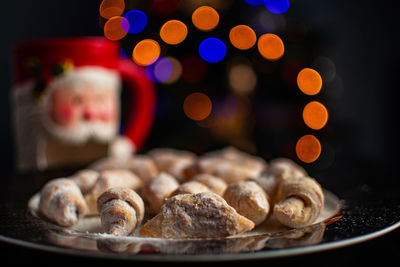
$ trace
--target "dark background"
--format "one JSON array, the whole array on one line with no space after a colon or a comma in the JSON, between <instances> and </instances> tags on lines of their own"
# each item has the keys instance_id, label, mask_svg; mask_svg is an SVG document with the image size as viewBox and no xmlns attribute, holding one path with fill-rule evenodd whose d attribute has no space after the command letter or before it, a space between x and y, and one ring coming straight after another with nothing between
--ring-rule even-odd
<instances>
[{"instance_id":1,"label":"dark background","mask_svg":"<svg viewBox=\"0 0 400 267\"><path fill-rule=\"evenodd\" d=\"M381 4L376 1L347 1L343 0L329 1L307 0L309 1L292 1L288 14L294 16L307 26L309 36L304 45L316 41L318 54L327 56L335 63L337 73L343 81L343 93L339 99L330 103L330 116L334 129L328 133L328 137L334 139L335 158L334 163L327 168L316 168L312 165L306 166L316 175L320 175L324 185L328 187L339 184L347 190L365 184L381 189L385 188L393 194L398 180L395 167L397 162L399 128L396 124L398 120L395 114L399 105L395 94L398 89L399 76L397 75L399 54L397 42L398 28L397 12L394 6L395 1L386 1ZM0 74L3 87L0 91L0 142L3 174L0 179L7 179L9 174L13 172L13 143L10 116L10 96L11 80L10 55L12 43L34 38L44 37L102 35L102 31L99 25L98 7L101 1L97 0L79 0L59 1L43 0L37 1L26 0L22 1L7 1L1 4L2 43L0 41ZM398 246L399 237L398 230L387 238L381 238L376 242L354 247L354 251L350 248L338 251L346 254L372 250L382 246L390 249L392 245ZM160 135L153 133L146 147L162 144ZM321 255L336 257L335 251ZM155 129L162 129L163 122L159 122ZM186 122L191 130L190 122Z\"/></svg>"},{"instance_id":2,"label":"dark background","mask_svg":"<svg viewBox=\"0 0 400 267\"><path fill-rule=\"evenodd\" d=\"M396 43L394 39L398 31L396 21L394 8L389 4L379 5L374 1L365 1L361 4L347 1L311 1L293 2L287 13L306 25L308 34L303 46L313 46L315 51L303 51L311 56L327 56L335 63L337 75L342 79L343 93L339 99L328 103L334 133L336 154L335 158L354 157L389 166L396 162L398 143L398 130L395 123L397 100L395 95L398 78L396 64L399 58ZM13 171L13 143L10 116L10 92L12 75L10 65L11 46L17 42L34 38L72 36L102 35L102 30L99 24L98 8L100 1L91 0L87 1L51 1L47 0L35 1L26 0L22 3L8 1L2 5L2 20L1 64L0 75L3 82L0 100L0 139L5 172ZM149 140L148 147L158 143L154 137Z\"/></svg>"}]
</instances>

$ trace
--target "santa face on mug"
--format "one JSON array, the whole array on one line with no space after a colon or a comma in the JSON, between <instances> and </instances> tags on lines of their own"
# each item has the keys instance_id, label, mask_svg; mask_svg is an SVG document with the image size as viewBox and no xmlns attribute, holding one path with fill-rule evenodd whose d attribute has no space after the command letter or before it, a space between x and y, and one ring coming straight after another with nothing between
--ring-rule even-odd
<instances>
[{"instance_id":1,"label":"santa face on mug","mask_svg":"<svg viewBox=\"0 0 400 267\"><path fill-rule=\"evenodd\" d=\"M112 71L94 67L83 67L71 70L60 76L52 80L49 84L44 97L42 114L44 128L49 135L64 143L71 144L81 144L86 142L91 139L101 142L107 142L114 139L119 129L119 98L118 96L120 84L120 79L118 74Z\"/></svg>"}]
</instances>

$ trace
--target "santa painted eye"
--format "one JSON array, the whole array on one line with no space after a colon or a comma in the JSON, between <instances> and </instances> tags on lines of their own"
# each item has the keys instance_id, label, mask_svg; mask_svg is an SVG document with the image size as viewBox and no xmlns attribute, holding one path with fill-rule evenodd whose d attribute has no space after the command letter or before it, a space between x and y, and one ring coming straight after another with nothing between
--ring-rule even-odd
<instances>
[{"instance_id":1,"label":"santa painted eye","mask_svg":"<svg viewBox=\"0 0 400 267\"><path fill-rule=\"evenodd\" d=\"M76 96L73 96L72 100L72 104L76 106L81 104L82 102L82 98L78 95L74 95Z\"/></svg>"}]
</instances>

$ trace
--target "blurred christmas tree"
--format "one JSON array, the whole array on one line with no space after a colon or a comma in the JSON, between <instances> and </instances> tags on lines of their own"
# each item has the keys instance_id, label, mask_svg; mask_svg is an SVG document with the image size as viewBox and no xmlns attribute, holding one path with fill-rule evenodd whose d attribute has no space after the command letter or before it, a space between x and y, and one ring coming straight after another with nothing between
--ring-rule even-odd
<instances>
[{"instance_id":1,"label":"blurred christmas tree","mask_svg":"<svg viewBox=\"0 0 400 267\"><path fill-rule=\"evenodd\" d=\"M143 65L150 79L155 82L158 100L154 127L147 143L147 149L155 147L171 147L190 150L200 154L227 145L233 145L245 151L259 155L267 159L275 157L285 156L299 161L296 151L296 144L300 137L313 133L322 143L322 152L316 163L326 165L332 160L332 151L326 141L333 142L334 119L330 115L329 122L318 129L310 129L303 117L303 108L311 101L322 103L325 111L329 110L329 101L335 100L326 89L335 78L335 65L329 58L320 56L324 40L324 35L311 32L302 22L298 20L286 1L249 1L215 0L211 1L185 0L155 0L151 1L119 0L104 0L100 9L100 25L106 29L108 21L116 16L129 24L129 28L120 40L122 46L121 55L140 63L133 52L140 42L147 39L154 40L159 46L159 51L141 51L138 55L143 55L160 52L155 60ZM299 90L298 75L303 68L314 68L323 79L323 89L314 94L308 94ZM245 25L234 30L237 25ZM280 39L282 47L278 48Z\"/></svg>"}]
</instances>

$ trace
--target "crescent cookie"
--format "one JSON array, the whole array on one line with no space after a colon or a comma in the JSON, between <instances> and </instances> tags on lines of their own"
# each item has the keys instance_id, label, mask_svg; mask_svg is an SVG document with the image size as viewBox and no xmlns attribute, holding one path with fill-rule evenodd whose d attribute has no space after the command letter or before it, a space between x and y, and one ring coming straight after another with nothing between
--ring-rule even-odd
<instances>
[{"instance_id":1,"label":"crescent cookie","mask_svg":"<svg viewBox=\"0 0 400 267\"><path fill-rule=\"evenodd\" d=\"M61 226L69 227L77 223L80 218L86 214L87 210L87 206L79 187L71 179L63 178L59 178L50 181L44 185L40 193L40 197L39 210L42 215Z\"/></svg>"},{"instance_id":2,"label":"crescent cookie","mask_svg":"<svg viewBox=\"0 0 400 267\"><path fill-rule=\"evenodd\" d=\"M243 233L249 231L254 228L254 223L236 212L235 209L228 205L222 197L212 192L203 192L196 194L182 194L169 198L163 206L161 212L145 224L140 231L140 236L164 238L220 238Z\"/></svg>"},{"instance_id":3,"label":"crescent cookie","mask_svg":"<svg viewBox=\"0 0 400 267\"><path fill-rule=\"evenodd\" d=\"M97 198L104 192L109 188L118 187L125 187L130 188L134 190L139 190L143 184L142 180L138 177L132 172L126 169L108 169L100 172L100 176L93 187L91 191L86 195L85 194L85 199L89 208L89 215L98 215L97 206Z\"/></svg>"},{"instance_id":4,"label":"crescent cookie","mask_svg":"<svg viewBox=\"0 0 400 267\"><path fill-rule=\"evenodd\" d=\"M255 225L258 225L265 221L268 215L269 215L270 207L268 200L267 195L263 189L256 183L252 181L239 181L228 186L223 196L229 205L236 209L237 212L242 215L249 219L255 223Z\"/></svg>"},{"instance_id":5,"label":"crescent cookie","mask_svg":"<svg viewBox=\"0 0 400 267\"><path fill-rule=\"evenodd\" d=\"M321 187L315 179L308 177L293 177L295 176L286 178L282 181L278 189L276 201L273 213L277 220L284 225L294 228L300 228L311 224L316 221L322 212L324 201L324 196Z\"/></svg>"},{"instance_id":6,"label":"crescent cookie","mask_svg":"<svg viewBox=\"0 0 400 267\"><path fill-rule=\"evenodd\" d=\"M131 234L135 229L139 227L143 219L145 211L143 200L136 192L129 188L122 188L118 187L106 190L97 200L97 208L100 215L102 227L108 233L117 236L125 236Z\"/></svg>"}]
</instances>

